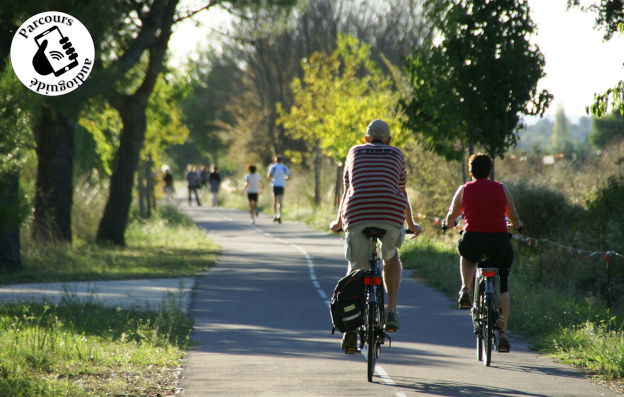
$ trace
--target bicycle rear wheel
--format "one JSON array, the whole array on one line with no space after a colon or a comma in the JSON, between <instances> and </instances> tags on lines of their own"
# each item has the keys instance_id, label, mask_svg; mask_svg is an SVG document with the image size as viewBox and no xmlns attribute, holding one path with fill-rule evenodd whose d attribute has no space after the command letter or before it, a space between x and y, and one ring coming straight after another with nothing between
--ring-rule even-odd
<instances>
[{"instance_id":1,"label":"bicycle rear wheel","mask_svg":"<svg viewBox=\"0 0 624 397\"><path fill-rule=\"evenodd\" d=\"M494 335L494 327L495 309L495 305L493 300L486 300L486 317L483 326L482 330L483 344L483 361L485 366L490 366L491 362L491 355L493 343Z\"/></svg>"},{"instance_id":2,"label":"bicycle rear wheel","mask_svg":"<svg viewBox=\"0 0 624 397\"><path fill-rule=\"evenodd\" d=\"M475 331L477 343L477 359L482 362L483 359L483 343L481 319L482 319L482 312L484 305L483 295L481 294L479 295L474 295L472 312L473 324ZM473 280L473 294L477 293L476 292L476 275ZM476 327L481 327L481 331L480 329Z\"/></svg>"},{"instance_id":3,"label":"bicycle rear wheel","mask_svg":"<svg viewBox=\"0 0 624 397\"><path fill-rule=\"evenodd\" d=\"M375 322L378 312L376 304L369 304L368 307L367 330L367 350L368 372L368 381L372 382L373 377L375 370L376 359L377 353L377 331Z\"/></svg>"}]
</instances>

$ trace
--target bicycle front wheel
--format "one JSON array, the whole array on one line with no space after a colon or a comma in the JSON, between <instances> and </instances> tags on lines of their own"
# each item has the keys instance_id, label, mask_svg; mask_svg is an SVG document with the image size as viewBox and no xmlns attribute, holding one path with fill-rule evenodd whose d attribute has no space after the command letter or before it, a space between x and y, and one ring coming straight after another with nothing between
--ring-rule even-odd
<instances>
[{"instance_id":1,"label":"bicycle front wheel","mask_svg":"<svg viewBox=\"0 0 624 397\"><path fill-rule=\"evenodd\" d=\"M367 350L368 372L368 381L372 382L375 369L376 360L377 352L377 331L375 321L375 319L378 314L378 307L374 304L369 304L368 308L367 329Z\"/></svg>"},{"instance_id":2,"label":"bicycle front wheel","mask_svg":"<svg viewBox=\"0 0 624 397\"><path fill-rule=\"evenodd\" d=\"M494 329L495 307L495 302L492 300L487 300L486 303L487 310L482 333L483 339L483 350L484 365L490 366L491 362L491 356L492 348L494 340Z\"/></svg>"}]
</instances>

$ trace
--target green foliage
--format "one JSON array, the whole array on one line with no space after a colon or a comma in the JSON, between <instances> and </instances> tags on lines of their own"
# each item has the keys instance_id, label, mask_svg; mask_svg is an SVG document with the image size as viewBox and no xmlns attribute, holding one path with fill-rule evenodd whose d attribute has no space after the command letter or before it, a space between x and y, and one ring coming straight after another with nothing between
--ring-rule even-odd
<instances>
[{"instance_id":1,"label":"green foliage","mask_svg":"<svg viewBox=\"0 0 624 397\"><path fill-rule=\"evenodd\" d=\"M570 127L570 123L565 114L564 108L560 107L555 114L555 118L551 140L552 140L552 147L555 152L571 153L572 149L572 142L571 138L572 132Z\"/></svg>"},{"instance_id":2,"label":"green foliage","mask_svg":"<svg viewBox=\"0 0 624 397\"><path fill-rule=\"evenodd\" d=\"M473 143L486 149L491 155L502 156L508 148L516 145L517 137L516 132L521 114L530 115L543 114L553 98L546 90L539 93L535 90L538 80L543 76L544 58L538 48L530 43L528 38L536 29L530 18L528 3L524 0L487 1L483 0L431 0L426 3L428 17L434 24L443 41L439 44L430 43L422 49L418 49L407 59L406 66L412 88L411 97L400 101L408 120L404 123L426 147L450 159L461 159L463 151L461 144Z\"/></svg>"},{"instance_id":3,"label":"green foliage","mask_svg":"<svg viewBox=\"0 0 624 397\"><path fill-rule=\"evenodd\" d=\"M604 40L607 41L611 39L614 33L618 32L623 33L624 31L624 3L620 0L601 0L588 6L581 4L581 0L567 0L568 7L579 7L584 11L593 11L596 15L595 24L596 28L604 29Z\"/></svg>"},{"instance_id":4,"label":"green foliage","mask_svg":"<svg viewBox=\"0 0 624 397\"><path fill-rule=\"evenodd\" d=\"M620 1L603 0L600 5L596 5L589 7L598 12L595 26L606 25L605 40L609 40L617 29L620 34L624 34L624 2ZM594 103L586 108L587 113L592 114L599 118L607 114L610 101L614 112L619 111L620 115L624 116L624 80L620 80L614 87L609 89L602 95L594 94ZM568 0L574 4L578 6L578 0Z\"/></svg>"},{"instance_id":5,"label":"green foliage","mask_svg":"<svg viewBox=\"0 0 624 397\"><path fill-rule=\"evenodd\" d=\"M608 180L587 203L587 213L585 219L586 228L598 245L605 250L616 250L620 252L624 250L624 214L621 212L624 205L624 178L612 176Z\"/></svg>"},{"instance_id":6,"label":"green foliage","mask_svg":"<svg viewBox=\"0 0 624 397\"><path fill-rule=\"evenodd\" d=\"M592 125L592 132L589 138L589 142L596 147L603 149L609 145L609 144L618 143L624 140L624 114L620 114L615 111L594 119Z\"/></svg>"},{"instance_id":7,"label":"green foliage","mask_svg":"<svg viewBox=\"0 0 624 397\"><path fill-rule=\"evenodd\" d=\"M237 65L233 55L229 51L219 54L213 51L201 52L198 61L189 61L190 81L191 91L180 104L184 117L184 121L189 130L189 135L183 144L174 145L165 150L175 162L175 169L184 170L187 164L220 163L218 160L226 149L228 143L221 137L230 125L236 125L230 108L234 96L241 92L240 82L242 78L240 69Z\"/></svg>"},{"instance_id":8,"label":"green foliage","mask_svg":"<svg viewBox=\"0 0 624 397\"><path fill-rule=\"evenodd\" d=\"M75 238L72 246L60 245L44 245L28 238L28 229L23 229L22 237L22 268L11 273L0 271L0 279L3 283L62 282L100 280L117 280L147 278L167 278L193 276L206 269L214 264L217 247L189 218L179 212L176 207L162 206L154 211L152 219L146 220L136 214L130 221L126 232L127 248L116 248L94 244L95 233L107 192L104 186L89 186L87 181L77 188L72 216L73 221L72 228L75 232Z\"/></svg>"},{"instance_id":9,"label":"green foliage","mask_svg":"<svg viewBox=\"0 0 624 397\"><path fill-rule=\"evenodd\" d=\"M595 94L594 97L594 103L590 106L586 108L587 113L599 117L606 115L610 104L610 102L614 112L618 112L624 116L624 80L619 82L613 88L609 88L603 95Z\"/></svg>"},{"instance_id":10,"label":"green foliage","mask_svg":"<svg viewBox=\"0 0 624 397\"><path fill-rule=\"evenodd\" d=\"M378 66L369 59L370 46L359 43L356 38L346 35L338 35L336 52L330 55L315 53L301 63L304 73L303 81L297 78L293 81L292 85L295 101L288 113L278 103L278 125L283 125L288 134L313 144L318 142L324 153L338 161L344 161L350 148L355 145L363 143L363 135L367 126L373 119L380 118L388 122L393 138L392 144L398 146L404 144L407 137L400 126L401 114L395 111L399 96L391 88L392 81L383 75Z\"/></svg>"},{"instance_id":11,"label":"green foliage","mask_svg":"<svg viewBox=\"0 0 624 397\"><path fill-rule=\"evenodd\" d=\"M184 314L180 298L170 294L163 299L161 310L156 311L137 308L130 310L106 307L91 295L83 301L68 293L58 305L36 303L7 304L0 306L0 396L32 396L145 395L168 390L175 393L175 384L171 384L166 374L180 365L184 350L188 349L193 321ZM126 372L140 376L125 377Z\"/></svg>"},{"instance_id":12,"label":"green foliage","mask_svg":"<svg viewBox=\"0 0 624 397\"><path fill-rule=\"evenodd\" d=\"M79 125L88 132L95 143L95 152L98 158L97 163L105 175L111 175L112 171L114 156L119 144L118 141L122 126L121 120L116 110L109 105L104 99L90 99L81 114L79 120ZM83 161L79 157L77 161Z\"/></svg>"},{"instance_id":13,"label":"green foliage","mask_svg":"<svg viewBox=\"0 0 624 397\"><path fill-rule=\"evenodd\" d=\"M191 88L184 75L160 74L153 91L149 99L146 110L147 124L144 143L141 154L143 159L147 159L149 154L156 164L160 164L161 156L162 151L168 147L175 144L182 144L189 134L189 130L183 122L182 112L179 105L189 92Z\"/></svg>"},{"instance_id":14,"label":"green foliage","mask_svg":"<svg viewBox=\"0 0 624 397\"><path fill-rule=\"evenodd\" d=\"M18 175L26 160L28 151L34 144L30 124L31 117L34 113L33 109L39 102L38 95L33 93L22 85L15 74L7 59L7 64L0 75L0 133L0 236L10 229L18 227L29 215L29 203L23 192L18 186Z\"/></svg>"},{"instance_id":15,"label":"green foliage","mask_svg":"<svg viewBox=\"0 0 624 397\"><path fill-rule=\"evenodd\" d=\"M553 350L557 357L564 362L584 367L591 372L611 380L624 378L624 357L622 353L624 349L624 333L621 326L617 326L616 317L612 317L609 321L596 322L588 321L584 324L569 329L565 327L554 341Z\"/></svg>"},{"instance_id":16,"label":"green foliage","mask_svg":"<svg viewBox=\"0 0 624 397\"><path fill-rule=\"evenodd\" d=\"M183 76L177 76L160 74L149 100L146 110L147 124L144 143L141 154L144 160L150 154L154 163L159 164L163 150L172 145L183 143L188 135L188 130L182 120L183 116L179 104L190 91L190 87ZM91 98L81 113L79 120L80 126L87 130L95 144L98 169L108 175L112 175L113 160L119 144L119 137L122 127L122 122L117 111L105 100L100 98Z\"/></svg>"}]
</instances>

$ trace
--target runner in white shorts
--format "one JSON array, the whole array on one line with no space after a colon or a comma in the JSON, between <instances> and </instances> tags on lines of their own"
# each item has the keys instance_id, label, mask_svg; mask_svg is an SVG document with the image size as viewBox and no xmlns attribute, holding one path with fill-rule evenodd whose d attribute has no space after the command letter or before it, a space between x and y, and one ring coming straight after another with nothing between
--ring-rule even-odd
<instances>
[{"instance_id":1,"label":"runner in white shorts","mask_svg":"<svg viewBox=\"0 0 624 397\"><path fill-rule=\"evenodd\" d=\"M364 135L366 144L351 147L347 157L343 176L345 187L337 217L330 225L331 231L338 232L343 228L346 234L345 247L346 258L349 262L349 272L353 269L370 268L370 244L361 231L367 227L378 227L387 231L381 242L381 255L384 262L383 272L385 288L388 295L388 304L386 310L386 326L389 331L397 331L400 327L399 315L397 311L397 301L402 269L398 253L398 249L404 241L404 220L416 238L422 231L421 227L414 222L410 205L405 188L406 176L404 157L400 150L389 145L391 138L388 124L378 119L370 123ZM345 350L351 350L357 342L357 333L344 333L341 347Z\"/></svg>"}]
</instances>

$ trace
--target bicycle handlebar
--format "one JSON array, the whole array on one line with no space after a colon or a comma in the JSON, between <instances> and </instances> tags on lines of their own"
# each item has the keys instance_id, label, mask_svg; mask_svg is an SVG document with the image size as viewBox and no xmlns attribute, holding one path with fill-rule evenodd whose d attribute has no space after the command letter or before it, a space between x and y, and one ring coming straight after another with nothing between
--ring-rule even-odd
<instances>
[{"instance_id":1,"label":"bicycle handlebar","mask_svg":"<svg viewBox=\"0 0 624 397\"><path fill-rule=\"evenodd\" d=\"M405 234L414 234L414 232L409 229L405 229ZM339 229L336 233L343 232L343 229Z\"/></svg>"},{"instance_id":2,"label":"bicycle handlebar","mask_svg":"<svg viewBox=\"0 0 624 397\"><path fill-rule=\"evenodd\" d=\"M441 223L441 228L444 234L445 231L448 230L448 225L447 227L446 223L444 219ZM457 217L454 222L454 227L458 225L458 220L464 217L462 216L458 217ZM523 230L523 226L521 226L517 229L518 233L521 233ZM508 229L511 228L511 223L507 222L506 223Z\"/></svg>"}]
</instances>

